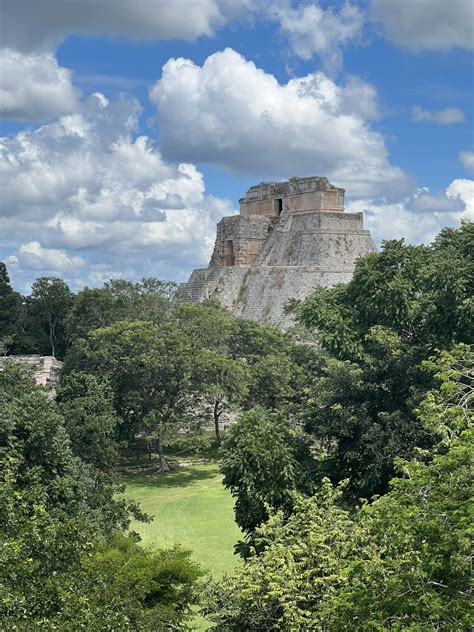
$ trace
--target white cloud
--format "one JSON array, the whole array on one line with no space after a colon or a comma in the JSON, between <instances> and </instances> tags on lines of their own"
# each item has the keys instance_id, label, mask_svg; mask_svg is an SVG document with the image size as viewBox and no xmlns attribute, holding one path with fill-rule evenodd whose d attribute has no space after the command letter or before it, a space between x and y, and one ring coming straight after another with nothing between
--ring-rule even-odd
<instances>
[{"instance_id":1,"label":"white cloud","mask_svg":"<svg viewBox=\"0 0 474 632\"><path fill-rule=\"evenodd\" d=\"M410 243L430 243L444 226L453 227L458 227L462 216L474 222L474 181L466 179L457 179L452 181L445 191L438 194L431 194L427 188L420 189L414 194L396 202L386 203L369 199L363 200L348 201L348 210L354 212L363 210L365 217L364 221L365 227L370 230L375 241L379 243L384 239L399 239L403 237Z\"/></svg>"},{"instance_id":2,"label":"white cloud","mask_svg":"<svg viewBox=\"0 0 474 632\"><path fill-rule=\"evenodd\" d=\"M64 250L43 248L40 243L36 241L22 243L18 249L18 255L16 259L22 266L31 269L40 271L48 270L60 272L68 272L84 266L84 260L78 256L69 256Z\"/></svg>"},{"instance_id":3,"label":"white cloud","mask_svg":"<svg viewBox=\"0 0 474 632\"><path fill-rule=\"evenodd\" d=\"M474 180L466 179L454 179L447 189L447 194L451 197L458 198L466 205L466 216L470 219L474 221Z\"/></svg>"},{"instance_id":4,"label":"white cloud","mask_svg":"<svg viewBox=\"0 0 474 632\"><path fill-rule=\"evenodd\" d=\"M333 182L348 188L354 196L397 195L409 186L408 179L402 170L389 164L384 137L371 127L369 121L377 112L376 89L360 79L354 78L345 85L339 86L322 73L310 74L281 85L274 76L263 71L231 49L210 55L201 67L186 58L172 59L165 64L161 78L150 91L150 97L157 107L160 130L160 146L168 159L209 163L224 167L234 172L260 177L282 178L295 175L327 175Z\"/></svg>"},{"instance_id":5,"label":"white cloud","mask_svg":"<svg viewBox=\"0 0 474 632\"><path fill-rule=\"evenodd\" d=\"M217 28L232 20L252 15L266 0L138 0L134 2L123 0L108 1L104 0L48 0L44 2L17 0L1 0L0 59L1 72L0 83L0 116L16 120L41 122L76 109L79 91L71 85L71 71L58 65L53 52L56 46L72 33L95 36L125 37L142 40L183 39L192 40L202 36L211 37ZM135 79L97 75L81 75L78 82L85 84L95 79L122 89L129 89L141 81Z\"/></svg>"},{"instance_id":6,"label":"white cloud","mask_svg":"<svg viewBox=\"0 0 474 632\"><path fill-rule=\"evenodd\" d=\"M0 65L1 69L0 84L0 114L3 118L27 121L33 120L38 121L45 120L67 112L73 111L78 105L78 91L71 85L71 71L59 66L52 53L39 53L23 54L14 50L4 49L0 51Z\"/></svg>"},{"instance_id":7,"label":"white cloud","mask_svg":"<svg viewBox=\"0 0 474 632\"><path fill-rule=\"evenodd\" d=\"M474 34L473 30L474 16L474 5L472 0L372 0L372 7L375 18L383 23L388 38L398 45L415 50L429 49L434 50L445 50L458 47L470 49L474 48Z\"/></svg>"},{"instance_id":8,"label":"white cloud","mask_svg":"<svg viewBox=\"0 0 474 632\"><path fill-rule=\"evenodd\" d=\"M472 151L461 151L459 154L459 159L462 164L466 170L474 172L474 152Z\"/></svg>"},{"instance_id":9,"label":"white cloud","mask_svg":"<svg viewBox=\"0 0 474 632\"><path fill-rule=\"evenodd\" d=\"M364 14L357 6L346 3L336 12L332 6L325 9L321 8L317 2L312 4L300 5L295 8L288 6L280 7L275 10L275 16L278 21L283 32L288 36L292 50L297 55L306 60L310 59L315 55L320 56L325 70L329 72L333 72L339 69L342 63L342 47L360 37L364 23Z\"/></svg>"},{"instance_id":10,"label":"white cloud","mask_svg":"<svg viewBox=\"0 0 474 632\"><path fill-rule=\"evenodd\" d=\"M459 108L447 108L435 111L430 111L424 110L419 106L416 105L412 107L412 120L416 122L434 122L440 124L446 125L460 123L464 122L465 119L464 114Z\"/></svg>"},{"instance_id":11,"label":"white cloud","mask_svg":"<svg viewBox=\"0 0 474 632\"><path fill-rule=\"evenodd\" d=\"M111 103L102 95L96 94L84 102L81 112L64 116L33 131L25 130L13 137L0 139L0 191L3 247L11 254L16 279L30 279L37 270L53 269L62 271L66 277L91 283L100 274L112 274L118 269L130 277L149 276L171 277L194 266L206 265L214 242L216 221L233 212L230 202L206 196L203 176L193 165L184 163L177 165L164 162L155 142L145 136L133 137L140 108L136 101L125 97Z\"/></svg>"},{"instance_id":12,"label":"white cloud","mask_svg":"<svg viewBox=\"0 0 474 632\"><path fill-rule=\"evenodd\" d=\"M222 26L226 22L250 11L254 4L253 0L140 0L136 1L124 0L107 1L76 0L72 2L63 0L49 0L45 2L26 2L15 0L2 0L2 37L4 46L28 51L54 46L71 33L78 33L88 35L118 35L141 39L177 39L192 40L198 37L212 35L215 28Z\"/></svg>"}]
</instances>

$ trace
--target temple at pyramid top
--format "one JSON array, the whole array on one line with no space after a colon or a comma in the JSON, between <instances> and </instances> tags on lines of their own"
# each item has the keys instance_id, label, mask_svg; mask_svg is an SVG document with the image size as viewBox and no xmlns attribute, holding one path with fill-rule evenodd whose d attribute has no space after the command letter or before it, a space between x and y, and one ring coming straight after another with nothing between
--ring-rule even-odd
<instances>
[{"instance_id":1,"label":"temple at pyramid top","mask_svg":"<svg viewBox=\"0 0 474 632\"><path fill-rule=\"evenodd\" d=\"M293 213L315 211L344 212L344 189L333 186L326 177L313 176L304 178L296 177L284 182L272 183L261 183L249 189L244 198L239 200L241 216L258 215L268 217L277 217L283 212Z\"/></svg>"}]
</instances>

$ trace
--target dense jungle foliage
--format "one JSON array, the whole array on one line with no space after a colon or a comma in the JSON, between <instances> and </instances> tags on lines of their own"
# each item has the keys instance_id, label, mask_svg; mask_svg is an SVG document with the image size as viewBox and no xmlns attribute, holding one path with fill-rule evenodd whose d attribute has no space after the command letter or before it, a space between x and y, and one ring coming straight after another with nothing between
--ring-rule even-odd
<instances>
[{"instance_id":1,"label":"dense jungle foliage","mask_svg":"<svg viewBox=\"0 0 474 632\"><path fill-rule=\"evenodd\" d=\"M184 304L175 301L176 285L148 278L137 283L119 280L74 294L61 278L39 278L26 298L12 289L5 265L0 263L0 344L4 354L52 354L65 362L55 400L49 400L24 368L9 362L0 370L0 628L8 630L189 630L194 606L200 602L215 631L468 630L472 619L469 579L473 444L472 425L474 314L474 224L466 222L458 230L444 229L430 246L408 246L402 241L385 242L380 252L358 260L352 282L327 289L317 288L304 302L290 305L296 324L289 332L234 317L216 303ZM235 497L235 518L245 537L235 548L243 560L234 575L212 583L181 548L152 552L144 549L129 528L132 517L146 518L135 505L122 501L114 470L123 451L140 439L166 470L168 445L199 448L208 442L211 428L219 451L223 483Z\"/></svg>"}]
</instances>

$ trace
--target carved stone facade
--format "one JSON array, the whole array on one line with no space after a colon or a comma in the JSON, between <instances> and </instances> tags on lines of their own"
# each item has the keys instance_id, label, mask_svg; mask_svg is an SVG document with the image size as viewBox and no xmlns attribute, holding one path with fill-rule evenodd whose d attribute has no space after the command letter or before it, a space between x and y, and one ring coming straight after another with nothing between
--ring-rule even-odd
<instances>
[{"instance_id":1,"label":"carved stone facade","mask_svg":"<svg viewBox=\"0 0 474 632\"><path fill-rule=\"evenodd\" d=\"M264 183L251 187L247 192L245 197L239 200L241 216L250 216L279 217L283 212L287 213L336 211L343 212L344 208L344 189L332 186L326 177L313 177L301 178L293 177L289 181L278 183Z\"/></svg>"},{"instance_id":2,"label":"carved stone facade","mask_svg":"<svg viewBox=\"0 0 474 632\"><path fill-rule=\"evenodd\" d=\"M368 231L363 229L363 213L345 213L344 208L344 189L333 187L325 177L293 178L283 183L264 183L251 187L240 201L240 215L224 218L218 223L215 247L208 268L194 270L188 282L180 286L178 298L183 301L199 302L214 297L235 314L260 321L289 326L290 320L283 310L288 299L303 299L318 285L326 287L351 280L356 259L376 250Z\"/></svg>"}]
</instances>

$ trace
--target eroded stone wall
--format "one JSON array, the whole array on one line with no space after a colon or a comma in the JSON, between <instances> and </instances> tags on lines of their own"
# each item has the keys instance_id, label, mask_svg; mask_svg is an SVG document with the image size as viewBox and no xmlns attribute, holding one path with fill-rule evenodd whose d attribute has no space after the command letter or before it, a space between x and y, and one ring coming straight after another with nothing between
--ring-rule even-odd
<instances>
[{"instance_id":1,"label":"eroded stone wall","mask_svg":"<svg viewBox=\"0 0 474 632\"><path fill-rule=\"evenodd\" d=\"M253 216L249 217L233 216L222 219L217 226L217 235L213 254L211 258L211 264L219 267L233 265L253 265L268 238L271 222L266 217Z\"/></svg>"}]
</instances>

